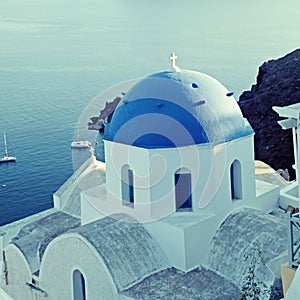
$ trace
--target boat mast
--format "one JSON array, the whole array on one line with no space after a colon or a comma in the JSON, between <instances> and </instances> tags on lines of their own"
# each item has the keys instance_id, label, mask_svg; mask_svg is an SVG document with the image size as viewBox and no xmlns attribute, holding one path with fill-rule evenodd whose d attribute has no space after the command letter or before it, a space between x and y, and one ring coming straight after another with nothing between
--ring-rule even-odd
<instances>
[{"instance_id":1,"label":"boat mast","mask_svg":"<svg viewBox=\"0 0 300 300\"><path fill-rule=\"evenodd\" d=\"M4 133L4 144L5 156L8 156L8 151L7 147L6 136L5 131Z\"/></svg>"}]
</instances>

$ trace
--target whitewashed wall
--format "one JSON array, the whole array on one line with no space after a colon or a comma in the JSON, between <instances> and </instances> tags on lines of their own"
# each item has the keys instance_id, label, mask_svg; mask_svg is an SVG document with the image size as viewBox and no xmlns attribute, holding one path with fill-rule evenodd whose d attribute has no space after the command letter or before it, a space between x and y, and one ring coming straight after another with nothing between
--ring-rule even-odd
<instances>
[{"instance_id":1,"label":"whitewashed wall","mask_svg":"<svg viewBox=\"0 0 300 300\"><path fill-rule=\"evenodd\" d=\"M43 290L47 291L49 300L60 300L73 299L73 291L72 280L73 271L77 269L84 275L86 288L86 293L87 299L117 299L117 291L113 281L101 257L90 243L78 234L73 234L69 234L63 235L55 239L48 245L41 265L40 274L40 284Z\"/></svg>"},{"instance_id":2,"label":"whitewashed wall","mask_svg":"<svg viewBox=\"0 0 300 300\"><path fill-rule=\"evenodd\" d=\"M1 288L15 300L27 300L36 299L34 294L28 286L26 286L26 283L31 283L32 277L31 271L27 262L27 261L21 251L13 244L9 244L5 249L5 254L8 274L7 278L8 284L6 284L5 279L3 272L2 271L1 278Z\"/></svg>"},{"instance_id":3,"label":"whitewashed wall","mask_svg":"<svg viewBox=\"0 0 300 300\"><path fill-rule=\"evenodd\" d=\"M287 292L286 296L286 300L293 300L300 299L300 268L298 268L295 275L293 280Z\"/></svg>"}]
</instances>

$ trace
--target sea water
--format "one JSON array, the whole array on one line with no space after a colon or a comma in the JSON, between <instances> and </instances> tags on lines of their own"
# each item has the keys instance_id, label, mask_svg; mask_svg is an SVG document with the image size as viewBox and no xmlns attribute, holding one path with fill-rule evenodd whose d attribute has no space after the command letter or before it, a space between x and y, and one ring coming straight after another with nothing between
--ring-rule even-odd
<instances>
[{"instance_id":1,"label":"sea water","mask_svg":"<svg viewBox=\"0 0 300 300\"><path fill-rule=\"evenodd\" d=\"M79 119L81 127L86 125L89 118L81 119L81 115L97 116L102 107L90 106L90 102L101 92L121 82L170 68L169 56L171 51L175 51L178 57L177 63L181 68L197 70L213 76L219 80L238 97L243 90L248 90L255 81L258 67L264 61L281 56L300 46L300 28L298 0L283 1L258 0L250 1L192 0L188 1L170 0L77 0L31 0L23 1L11 0L0 2L0 149L3 150L2 131L6 130L9 148L17 157L17 163L0 164L0 226L42 210L52 207L52 195L73 172L72 158L70 144L77 135L75 129Z\"/></svg>"}]
</instances>

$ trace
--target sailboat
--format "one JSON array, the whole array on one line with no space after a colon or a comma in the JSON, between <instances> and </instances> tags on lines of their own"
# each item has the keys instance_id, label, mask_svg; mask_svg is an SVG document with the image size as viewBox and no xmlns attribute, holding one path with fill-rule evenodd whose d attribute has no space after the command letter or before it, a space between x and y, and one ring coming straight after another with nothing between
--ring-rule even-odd
<instances>
[{"instance_id":1,"label":"sailboat","mask_svg":"<svg viewBox=\"0 0 300 300\"><path fill-rule=\"evenodd\" d=\"M79 135L79 128L77 128L77 141L73 141L71 144L71 148L92 148L91 143L87 140L80 140Z\"/></svg>"},{"instance_id":2,"label":"sailboat","mask_svg":"<svg viewBox=\"0 0 300 300\"><path fill-rule=\"evenodd\" d=\"M2 157L0 157L0 163L8 162L12 162L16 161L16 157L14 156L10 156L8 152L6 137L5 131L4 133L4 156Z\"/></svg>"}]
</instances>

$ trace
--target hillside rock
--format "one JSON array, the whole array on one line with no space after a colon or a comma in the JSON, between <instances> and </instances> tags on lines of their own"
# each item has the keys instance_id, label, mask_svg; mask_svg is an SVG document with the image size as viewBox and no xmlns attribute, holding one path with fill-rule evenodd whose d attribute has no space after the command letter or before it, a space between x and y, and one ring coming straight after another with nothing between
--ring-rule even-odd
<instances>
[{"instance_id":1,"label":"hillside rock","mask_svg":"<svg viewBox=\"0 0 300 300\"><path fill-rule=\"evenodd\" d=\"M292 138L292 134L291 130L284 131L277 123L279 119L278 114L272 110L272 106L284 106L300 102L300 49L298 49L277 60L271 60L264 63L259 69L256 84L252 86L251 91L246 91L239 97L239 104L244 116L248 119L255 132L255 159L263 161L275 169L283 169L288 168L292 179L294 176L294 171L292 167L294 160Z\"/></svg>"}]
</instances>

